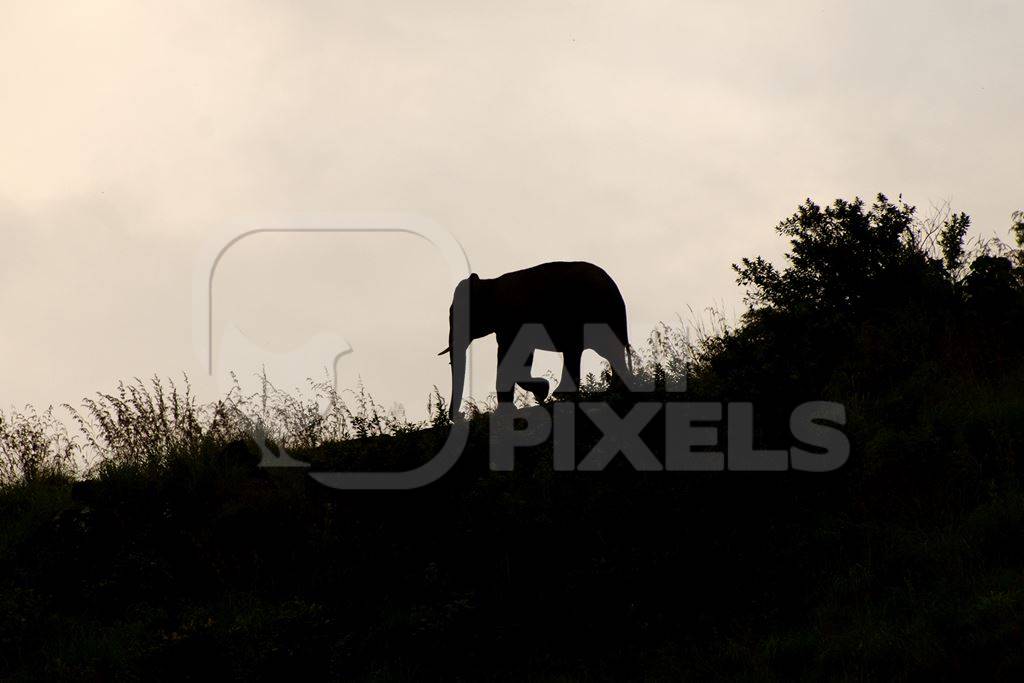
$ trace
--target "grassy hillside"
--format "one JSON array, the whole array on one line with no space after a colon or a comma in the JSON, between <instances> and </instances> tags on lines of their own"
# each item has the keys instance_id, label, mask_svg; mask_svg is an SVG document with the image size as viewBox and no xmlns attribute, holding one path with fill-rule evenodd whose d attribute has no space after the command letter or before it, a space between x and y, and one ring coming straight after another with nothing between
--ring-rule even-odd
<instances>
[{"instance_id":1,"label":"grassy hillside","mask_svg":"<svg viewBox=\"0 0 1024 683\"><path fill-rule=\"evenodd\" d=\"M641 398L612 391L601 377L586 386L587 398L609 401L622 413L636 400L751 401L759 447L790 447L789 412L806 400L836 400L846 405L851 459L836 472L635 472L621 456L602 472L554 472L550 444L521 450L513 472L488 471L488 414L473 413L468 448L451 472L431 486L411 491L341 492L318 485L303 468L260 468L260 446L246 434L256 428L314 470L409 469L436 452L450 429L438 396L431 421L414 425L384 413L363 394L320 417L312 399L236 395L207 407L173 386L132 384L80 407L83 433L72 440L48 415L3 414L0 424L0 670L4 678L274 678L302 673L359 680L444 678L457 680L794 679L958 678L969 674L1008 677L1024 673L1024 504L1019 459L1024 443L1024 262L1019 245L965 243L966 215L919 221L911 207L881 198L872 206L840 201L823 208L808 202L777 228L791 246L781 269L755 258L736 265L739 282L749 289L749 309L736 328L718 327L688 340L662 330L653 336L640 370L663 387ZM76 477L70 462L84 446L101 455L84 477ZM581 454L598 440L597 432L580 421L577 437ZM686 393L666 395L666 380L686 371ZM664 425L656 420L645 433L657 452Z\"/></svg>"}]
</instances>

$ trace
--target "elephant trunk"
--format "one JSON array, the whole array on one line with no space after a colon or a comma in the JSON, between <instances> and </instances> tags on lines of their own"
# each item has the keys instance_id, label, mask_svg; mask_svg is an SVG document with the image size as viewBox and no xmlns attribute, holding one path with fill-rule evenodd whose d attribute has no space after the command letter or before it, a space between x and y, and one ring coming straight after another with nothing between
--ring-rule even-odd
<instances>
[{"instance_id":1,"label":"elephant trunk","mask_svg":"<svg viewBox=\"0 0 1024 683\"><path fill-rule=\"evenodd\" d=\"M459 414L464 393L464 389L468 350L471 340L469 314L467 296L461 292L462 296L456 297L456 304L453 308L450 324L449 349L452 384L449 412L450 418L454 421Z\"/></svg>"},{"instance_id":2,"label":"elephant trunk","mask_svg":"<svg viewBox=\"0 0 1024 683\"><path fill-rule=\"evenodd\" d=\"M452 382L451 396L449 408L449 416L453 421L460 414L460 410L464 389L466 363L466 359L468 351L468 344L462 345L453 343L450 352L450 358Z\"/></svg>"},{"instance_id":3,"label":"elephant trunk","mask_svg":"<svg viewBox=\"0 0 1024 683\"><path fill-rule=\"evenodd\" d=\"M470 289L481 280L475 274L471 274L469 278L460 282L455 291L452 305L449 312L449 345L447 350L449 354L452 378L452 389L448 415L454 421L460 414L461 403L463 399L468 349L477 326L471 323Z\"/></svg>"}]
</instances>

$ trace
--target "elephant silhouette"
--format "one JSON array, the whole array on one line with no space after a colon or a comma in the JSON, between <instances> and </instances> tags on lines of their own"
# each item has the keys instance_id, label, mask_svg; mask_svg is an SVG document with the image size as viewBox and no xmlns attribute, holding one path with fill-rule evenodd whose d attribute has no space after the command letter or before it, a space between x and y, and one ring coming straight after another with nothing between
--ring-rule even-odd
<instances>
[{"instance_id":1,"label":"elephant silhouette","mask_svg":"<svg viewBox=\"0 0 1024 683\"><path fill-rule=\"evenodd\" d=\"M625 304L616 284L602 268L587 262L549 262L489 279L472 274L456 286L449 314L449 346L437 355L450 354L452 381L450 415L454 420L461 406L465 377L466 356L471 341L492 334L496 335L498 347L498 366L496 391L499 407L511 405L516 384L533 394L540 403L548 396L547 379L530 376L534 350L557 351L563 355L563 371L554 395L564 397L579 389L582 351L589 347L608 361L617 379L628 382L631 378Z\"/></svg>"}]
</instances>

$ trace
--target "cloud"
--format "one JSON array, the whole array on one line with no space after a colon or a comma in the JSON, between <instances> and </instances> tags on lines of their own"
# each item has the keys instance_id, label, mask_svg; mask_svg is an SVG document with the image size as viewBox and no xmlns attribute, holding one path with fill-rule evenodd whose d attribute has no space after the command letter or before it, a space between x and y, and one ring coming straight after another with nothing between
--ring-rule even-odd
<instances>
[{"instance_id":1,"label":"cloud","mask_svg":"<svg viewBox=\"0 0 1024 683\"><path fill-rule=\"evenodd\" d=\"M1016 72L1024 53L1014 29L1024 13L1016 3L669 3L487 3L189 2L173 4L106 0L54 9L43 2L7 2L0 26L0 178L6 302L16 300L3 344L18 357L1 368L14 399L66 401L132 374L197 369L190 347L189 285L195 252L211 230L277 218L381 210L419 213L439 223L461 239L477 271L488 276L555 258L597 261L620 281L638 339L658 320L720 301L729 312L741 299L728 264L755 252L777 257L783 247L770 228L804 199L897 192L922 205L945 199L973 214L981 231L1003 230L1019 199L1018 117L1024 103ZM424 301L419 308L423 324L405 345L395 344L397 295L370 297L333 276L350 252L277 251L247 251L251 266L274 262L279 276L336 297L345 285L369 302L356 314L370 335L361 347L380 351L365 360L385 404L408 389L408 365L389 373L390 358L436 351L436 330ZM331 327L329 300L298 311L294 290L262 291L247 330L275 343L299 345L306 329ZM420 273L420 256L411 251L396 257L404 275ZM382 258L367 245L355 272ZM287 321L258 320L260 307Z\"/></svg>"}]
</instances>

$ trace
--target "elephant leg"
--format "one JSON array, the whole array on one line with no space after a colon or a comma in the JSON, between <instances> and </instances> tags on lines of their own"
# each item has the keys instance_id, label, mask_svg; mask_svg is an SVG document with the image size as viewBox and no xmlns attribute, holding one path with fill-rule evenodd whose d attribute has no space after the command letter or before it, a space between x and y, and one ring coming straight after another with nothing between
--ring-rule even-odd
<instances>
[{"instance_id":1,"label":"elephant leg","mask_svg":"<svg viewBox=\"0 0 1024 683\"><path fill-rule=\"evenodd\" d=\"M517 367L514 363L508 366L503 362L509 350L506 346L499 346L499 358L496 389L496 394L499 405L506 404L513 405L515 384L532 394L539 404L547 398L549 391L549 382L544 378L533 377L531 371L534 358L534 351L530 351L525 360L522 367Z\"/></svg>"},{"instance_id":2,"label":"elephant leg","mask_svg":"<svg viewBox=\"0 0 1024 683\"><path fill-rule=\"evenodd\" d=\"M548 380L542 377L536 377L532 376L532 367L534 359L534 351L531 351L528 356L525 362L525 371L524 376L517 378L516 383L525 390L531 393L534 397L537 403L541 403L547 398L549 391L549 384Z\"/></svg>"},{"instance_id":3,"label":"elephant leg","mask_svg":"<svg viewBox=\"0 0 1024 683\"><path fill-rule=\"evenodd\" d=\"M498 363L496 381L496 395L499 409L504 405L513 406L514 390L517 378L517 373L516 369L511 367L505 362L509 349L506 345L499 344L498 353Z\"/></svg>"},{"instance_id":4,"label":"elephant leg","mask_svg":"<svg viewBox=\"0 0 1024 683\"><path fill-rule=\"evenodd\" d=\"M612 371L610 388L619 391L627 391L633 386L633 376L627 361L627 351L624 345L617 339L606 339L600 344L600 348L593 349L609 363Z\"/></svg>"},{"instance_id":5,"label":"elephant leg","mask_svg":"<svg viewBox=\"0 0 1024 683\"><path fill-rule=\"evenodd\" d=\"M583 347L574 347L563 350L563 366L562 375L559 384L554 393L556 397L564 398L569 395L578 392L580 384L581 367Z\"/></svg>"}]
</instances>

